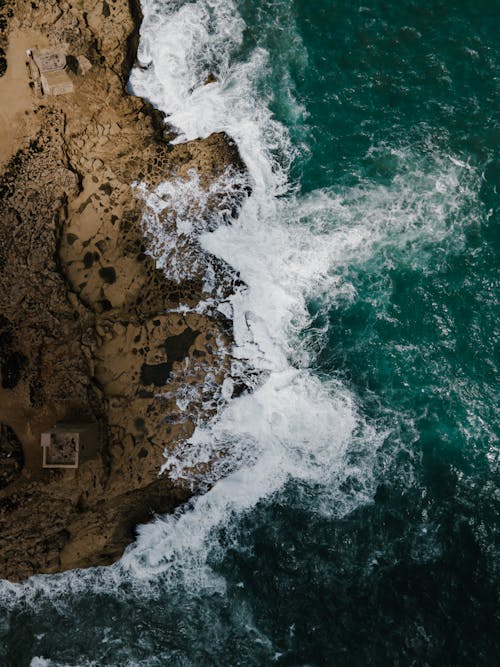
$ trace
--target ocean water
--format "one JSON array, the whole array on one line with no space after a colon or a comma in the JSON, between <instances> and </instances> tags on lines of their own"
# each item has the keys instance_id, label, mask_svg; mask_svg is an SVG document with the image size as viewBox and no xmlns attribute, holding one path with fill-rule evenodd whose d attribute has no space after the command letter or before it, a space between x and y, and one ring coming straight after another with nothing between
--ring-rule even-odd
<instances>
[{"instance_id":1,"label":"ocean water","mask_svg":"<svg viewBox=\"0 0 500 667\"><path fill-rule=\"evenodd\" d=\"M222 450L230 455L214 474L212 489L176 514L139 528L137 540L115 566L34 578L21 585L0 583L0 664L19 666L151 666L494 665L500 653L499 593L498 300L499 241L498 198L499 170L498 3L466 0L332 2L325 0L143 0L144 20L138 57L141 65L131 73L130 88L164 110L182 141L224 130L236 140L248 168L253 190L236 221L200 222L206 196L196 181L166 183L155 192L142 191L150 207L143 221L152 253L171 278L192 270L175 255L175 231L189 234L239 272L245 284L227 303L214 297L205 307L216 307L235 318L234 376L245 375L251 365L254 390L231 400L231 386L222 387L220 416L165 460L165 469L171 476L188 477L187 467ZM166 204L175 210L175 224L163 228L158 213ZM229 174L213 188L229 196L236 180ZM215 277L193 256L196 270L206 270L207 294ZM202 85L211 73L218 81Z\"/></svg>"}]
</instances>

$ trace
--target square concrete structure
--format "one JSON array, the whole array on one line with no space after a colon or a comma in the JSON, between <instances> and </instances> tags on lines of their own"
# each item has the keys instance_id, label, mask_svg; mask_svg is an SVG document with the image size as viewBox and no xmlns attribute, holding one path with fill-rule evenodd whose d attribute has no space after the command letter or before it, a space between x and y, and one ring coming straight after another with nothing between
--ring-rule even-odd
<instances>
[{"instance_id":1,"label":"square concrete structure","mask_svg":"<svg viewBox=\"0 0 500 667\"><path fill-rule=\"evenodd\" d=\"M32 58L39 71L42 92L46 95L58 95L72 93L74 89L73 83L68 74L66 56L60 52L45 49L43 50L32 50L28 51L29 56Z\"/></svg>"},{"instance_id":2,"label":"square concrete structure","mask_svg":"<svg viewBox=\"0 0 500 667\"><path fill-rule=\"evenodd\" d=\"M53 95L53 96L72 93L74 89L73 83L64 69L59 71L53 71L41 74L40 81L41 79L42 90L45 95Z\"/></svg>"},{"instance_id":3,"label":"square concrete structure","mask_svg":"<svg viewBox=\"0 0 500 667\"><path fill-rule=\"evenodd\" d=\"M66 56L62 53L45 49L46 50L34 50L31 52L34 60L39 69L40 73L44 73L59 70L64 70L66 66Z\"/></svg>"},{"instance_id":4,"label":"square concrete structure","mask_svg":"<svg viewBox=\"0 0 500 667\"><path fill-rule=\"evenodd\" d=\"M91 423L65 423L57 423L53 428L41 434L42 460L42 468L76 469L84 462L95 457L99 451L100 437L99 424L95 422Z\"/></svg>"}]
</instances>

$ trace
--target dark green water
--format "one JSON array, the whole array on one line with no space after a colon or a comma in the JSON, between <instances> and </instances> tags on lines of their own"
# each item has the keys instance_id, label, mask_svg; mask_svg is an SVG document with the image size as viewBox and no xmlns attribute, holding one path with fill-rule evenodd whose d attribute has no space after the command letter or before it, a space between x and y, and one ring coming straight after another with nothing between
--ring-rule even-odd
<instances>
[{"instance_id":1,"label":"dark green water","mask_svg":"<svg viewBox=\"0 0 500 667\"><path fill-rule=\"evenodd\" d=\"M500 654L498 591L500 488L498 442L499 247L498 2L336 2L325 0L242 0L231 2L144 2L167 18L188 4L204 7L208 34L219 31L227 17L241 16L241 40L223 51L204 52L208 64L224 74L262 50L270 57L251 70L252 90L289 134L286 141L274 130L267 133L273 173L283 167L291 187L277 198L277 230L292 230L296 245L312 243L313 252L290 261L291 283L300 282L296 263L317 261L321 280L304 279L303 303L308 314L285 346L291 364L328 387L334 401L337 390L352 397L356 417L340 458L321 459L329 474L300 473L300 460L309 471L312 450L301 446L306 439L295 423L284 451L295 457L294 432L299 454L281 481L254 493L266 475L258 466L205 504L146 532L123 564L106 570L37 579L24 587L2 586L0 663L8 665L382 665L494 665ZM294 411L306 419L309 438L323 441L335 443L349 416L347 408L330 413L308 388L307 400ZM220 497L243 490L250 500L234 505ZM277 430L259 431L263 453ZM209 526L198 542L189 536L204 520ZM280 247L285 268L292 251ZM274 465L286 469L286 456Z\"/></svg>"}]
</instances>

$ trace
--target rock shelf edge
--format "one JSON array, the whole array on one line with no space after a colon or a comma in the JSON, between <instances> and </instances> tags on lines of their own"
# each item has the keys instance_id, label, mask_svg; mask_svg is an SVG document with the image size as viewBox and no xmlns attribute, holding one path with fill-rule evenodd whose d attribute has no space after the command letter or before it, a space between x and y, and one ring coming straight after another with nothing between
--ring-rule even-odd
<instances>
[{"instance_id":1,"label":"rock shelf edge","mask_svg":"<svg viewBox=\"0 0 500 667\"><path fill-rule=\"evenodd\" d=\"M223 133L178 145L169 144L172 135L161 114L145 101L126 93L126 81L136 56L142 15L139 0L84 0L77 2L6 0L0 6L0 44L5 63L0 72L0 577L18 582L35 574L114 563L135 538L135 527L160 513L171 512L204 487L159 476L165 453L191 437L196 425L216 416L222 382L231 375L232 323L215 310L200 312L195 307L210 296L201 270L178 280L168 279L150 256L142 224L145 204L131 184L138 181L153 190L162 180L197 178L204 189L231 170L244 184L231 202L235 213L249 191L245 166L232 139ZM43 468L40 437L55 425L83 422L99 424L98 453L74 469ZM25 52L30 49L57 50L66 56L73 93L52 96L40 94L30 74ZM217 279L218 298L228 298L239 281L229 267L195 247L201 267L209 265ZM189 389L189 399L180 406L175 397ZM192 261L192 246L185 261ZM88 63L83 72L78 62Z\"/></svg>"}]
</instances>

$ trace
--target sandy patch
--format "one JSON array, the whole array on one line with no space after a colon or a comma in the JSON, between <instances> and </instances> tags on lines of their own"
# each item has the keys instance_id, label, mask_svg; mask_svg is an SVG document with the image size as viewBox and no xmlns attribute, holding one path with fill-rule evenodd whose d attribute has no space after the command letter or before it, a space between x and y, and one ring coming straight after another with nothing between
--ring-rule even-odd
<instances>
[{"instance_id":1,"label":"sandy patch","mask_svg":"<svg viewBox=\"0 0 500 667\"><path fill-rule=\"evenodd\" d=\"M34 123L33 109L39 104L29 86L29 76L27 66L26 50L30 48L43 48L49 45L40 33L12 28L10 32L7 53L8 68L4 76L0 78L0 165L5 164L18 148L21 143L33 135Z\"/></svg>"}]
</instances>

